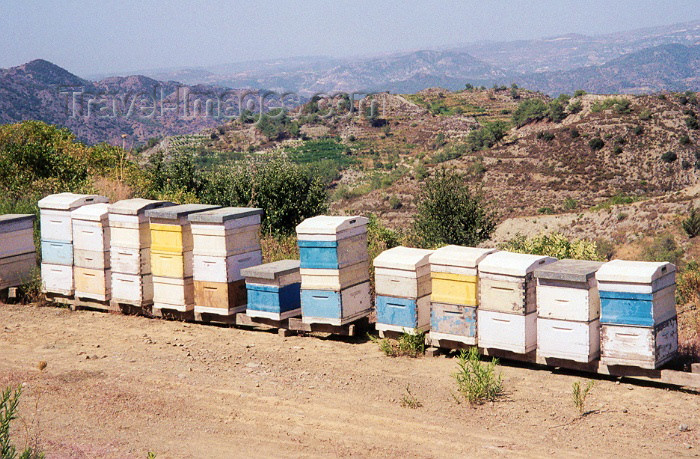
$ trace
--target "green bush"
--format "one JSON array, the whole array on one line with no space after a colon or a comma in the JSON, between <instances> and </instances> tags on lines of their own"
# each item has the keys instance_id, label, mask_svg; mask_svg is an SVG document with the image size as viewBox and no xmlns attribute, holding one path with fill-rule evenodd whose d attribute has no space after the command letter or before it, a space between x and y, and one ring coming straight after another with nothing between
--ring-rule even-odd
<instances>
[{"instance_id":1,"label":"green bush","mask_svg":"<svg viewBox=\"0 0 700 459\"><path fill-rule=\"evenodd\" d=\"M700 129L700 123L699 123L697 118L693 117L687 117L685 121L688 128L692 130L695 130Z\"/></svg>"},{"instance_id":2,"label":"green bush","mask_svg":"<svg viewBox=\"0 0 700 459\"><path fill-rule=\"evenodd\" d=\"M574 91L574 97L579 97L583 96L587 94L586 91L579 89Z\"/></svg>"},{"instance_id":3,"label":"green bush","mask_svg":"<svg viewBox=\"0 0 700 459\"><path fill-rule=\"evenodd\" d=\"M603 140L599 137L595 137L591 139L590 140L588 144L591 150L594 151L599 150L603 148L605 144Z\"/></svg>"},{"instance_id":4,"label":"green bush","mask_svg":"<svg viewBox=\"0 0 700 459\"><path fill-rule=\"evenodd\" d=\"M3 459L43 459L45 456L43 452L28 447L18 454L17 449L12 443L10 436L10 429L12 421L16 420L22 388L20 386L16 388L7 387L0 394L0 457Z\"/></svg>"},{"instance_id":5,"label":"green bush","mask_svg":"<svg viewBox=\"0 0 700 459\"><path fill-rule=\"evenodd\" d=\"M678 157L676 153L671 151L668 151L661 155L661 160L666 163L671 163L676 161Z\"/></svg>"},{"instance_id":6,"label":"green bush","mask_svg":"<svg viewBox=\"0 0 700 459\"><path fill-rule=\"evenodd\" d=\"M567 111L572 114L574 114L579 113L582 109L582 104L580 100L577 100L570 102L567 107Z\"/></svg>"},{"instance_id":7,"label":"green bush","mask_svg":"<svg viewBox=\"0 0 700 459\"><path fill-rule=\"evenodd\" d=\"M469 132L467 139L467 143L472 151L487 149L492 147L505 136L510 126L504 121L485 122L480 129Z\"/></svg>"},{"instance_id":8,"label":"green bush","mask_svg":"<svg viewBox=\"0 0 700 459\"><path fill-rule=\"evenodd\" d=\"M578 411L579 415L583 415L585 410L585 401L591 389L594 385L594 380L589 380L586 385L582 389L580 382L577 381L572 384L572 396L574 405Z\"/></svg>"},{"instance_id":9,"label":"green bush","mask_svg":"<svg viewBox=\"0 0 700 459\"><path fill-rule=\"evenodd\" d=\"M520 127L532 121L544 119L548 115L549 109L548 104L540 99L536 99L528 99L521 101L512 116L512 120L516 127Z\"/></svg>"},{"instance_id":10,"label":"green bush","mask_svg":"<svg viewBox=\"0 0 700 459\"><path fill-rule=\"evenodd\" d=\"M540 235L528 239L524 235L518 234L508 242L499 245L499 249L520 253L550 256L562 259L566 258L586 260L600 260L601 258L598 252L596 242L583 239L569 239L561 233L556 233Z\"/></svg>"},{"instance_id":11,"label":"green bush","mask_svg":"<svg viewBox=\"0 0 700 459\"><path fill-rule=\"evenodd\" d=\"M543 140L547 142L551 141L555 138L555 134L549 131L540 131L535 138Z\"/></svg>"},{"instance_id":12,"label":"green bush","mask_svg":"<svg viewBox=\"0 0 700 459\"><path fill-rule=\"evenodd\" d=\"M647 244L642 252L642 256L645 261L664 262L670 262L678 265L682 259L684 254L683 249L677 245L674 237L670 234L662 234L653 239L652 244Z\"/></svg>"},{"instance_id":13,"label":"green bush","mask_svg":"<svg viewBox=\"0 0 700 459\"><path fill-rule=\"evenodd\" d=\"M502 394L503 390L502 374L496 374L496 368L498 364L498 360L494 358L491 362L485 363L481 363L477 347L471 347L468 351L462 350L459 355L457 360L458 370L453 376L457 382L458 390L471 405L481 404L487 401L493 401Z\"/></svg>"},{"instance_id":14,"label":"green bush","mask_svg":"<svg viewBox=\"0 0 700 459\"><path fill-rule=\"evenodd\" d=\"M693 207L690 211L688 218L684 219L682 222L682 227L688 236L689 238L693 238L699 234L700 234L700 211Z\"/></svg>"},{"instance_id":15,"label":"green bush","mask_svg":"<svg viewBox=\"0 0 700 459\"><path fill-rule=\"evenodd\" d=\"M591 112L596 113L612 108L616 112L622 114L631 112L630 105L630 100L623 98L614 97L612 98L607 98L601 101L596 101L591 107Z\"/></svg>"},{"instance_id":16,"label":"green bush","mask_svg":"<svg viewBox=\"0 0 700 459\"><path fill-rule=\"evenodd\" d=\"M577 208L578 206L578 201L570 197L567 197L564 201L563 206L565 210L573 210Z\"/></svg>"},{"instance_id":17,"label":"green bush","mask_svg":"<svg viewBox=\"0 0 700 459\"><path fill-rule=\"evenodd\" d=\"M417 202L418 206L414 224L415 232L420 244L425 247L435 247L445 244L452 244L474 246L490 237L496 225L494 215L487 207L481 193L473 191L470 187L468 177L452 170L440 169L422 185Z\"/></svg>"},{"instance_id":18,"label":"green bush","mask_svg":"<svg viewBox=\"0 0 700 459\"><path fill-rule=\"evenodd\" d=\"M685 135L682 135L679 139L679 143L682 145L687 145L691 143L689 136Z\"/></svg>"}]
</instances>

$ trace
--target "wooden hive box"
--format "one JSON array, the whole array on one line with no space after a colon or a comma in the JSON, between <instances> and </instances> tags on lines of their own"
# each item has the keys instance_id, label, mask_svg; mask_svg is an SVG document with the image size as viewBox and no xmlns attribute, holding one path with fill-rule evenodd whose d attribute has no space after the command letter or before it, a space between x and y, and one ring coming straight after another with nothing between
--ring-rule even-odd
<instances>
[{"instance_id":1,"label":"wooden hive box","mask_svg":"<svg viewBox=\"0 0 700 459\"><path fill-rule=\"evenodd\" d=\"M76 266L74 268L75 289L74 294L77 298L98 300L99 301L109 301L111 298L111 271L108 269L94 269L84 268Z\"/></svg>"},{"instance_id":2,"label":"wooden hive box","mask_svg":"<svg viewBox=\"0 0 700 459\"><path fill-rule=\"evenodd\" d=\"M73 265L60 265L41 262L42 291L46 293L55 293L68 296L72 296L74 292L74 288Z\"/></svg>"},{"instance_id":3,"label":"wooden hive box","mask_svg":"<svg viewBox=\"0 0 700 459\"><path fill-rule=\"evenodd\" d=\"M489 255L497 251L496 249L486 249L449 245L434 251L429 260L431 268L432 288L431 301L441 303L476 307L478 303L477 287L478 283L478 264Z\"/></svg>"},{"instance_id":4,"label":"wooden hive box","mask_svg":"<svg viewBox=\"0 0 700 459\"><path fill-rule=\"evenodd\" d=\"M430 266L429 258L433 251L429 250L399 246L382 252L372 261L375 268L375 293L379 296L387 296L399 298L417 299L431 294Z\"/></svg>"},{"instance_id":5,"label":"wooden hive box","mask_svg":"<svg viewBox=\"0 0 700 459\"><path fill-rule=\"evenodd\" d=\"M533 280L533 270L555 261L555 258L543 256L507 252L502 251L491 254L479 264L479 308L490 311L524 315L536 312L536 284Z\"/></svg>"},{"instance_id":6,"label":"wooden hive box","mask_svg":"<svg viewBox=\"0 0 700 459\"><path fill-rule=\"evenodd\" d=\"M194 286L192 278L179 278L159 277L153 276L153 309L160 309L174 310L182 312L192 311L194 308Z\"/></svg>"},{"instance_id":7,"label":"wooden hive box","mask_svg":"<svg viewBox=\"0 0 700 459\"><path fill-rule=\"evenodd\" d=\"M340 326L354 321L369 314L371 306L370 289L369 281L338 291L306 289L301 289L302 322L311 324L320 323Z\"/></svg>"},{"instance_id":8,"label":"wooden hive box","mask_svg":"<svg viewBox=\"0 0 700 459\"><path fill-rule=\"evenodd\" d=\"M194 308L195 312L223 315L231 315L240 312L244 312L246 308L247 298L247 293L245 279L232 282L214 282L194 281Z\"/></svg>"},{"instance_id":9,"label":"wooden hive box","mask_svg":"<svg viewBox=\"0 0 700 459\"><path fill-rule=\"evenodd\" d=\"M112 271L124 274L143 275L151 274L151 252L150 248L137 249L137 248L120 247L110 246L110 264Z\"/></svg>"},{"instance_id":10,"label":"wooden hive box","mask_svg":"<svg viewBox=\"0 0 700 459\"><path fill-rule=\"evenodd\" d=\"M73 236L73 262L76 267L95 269L109 269L110 261L109 253L110 235L108 220L108 204L104 203L83 206L71 212Z\"/></svg>"},{"instance_id":11,"label":"wooden hive box","mask_svg":"<svg viewBox=\"0 0 700 459\"><path fill-rule=\"evenodd\" d=\"M226 207L195 213L188 216L192 227L194 250L194 255L221 257L225 257L260 251L260 229L262 209L254 208Z\"/></svg>"},{"instance_id":12,"label":"wooden hive box","mask_svg":"<svg viewBox=\"0 0 700 459\"><path fill-rule=\"evenodd\" d=\"M677 318L673 317L650 327L642 327L625 325L601 324L601 363L609 366L614 365L632 366L649 369L656 369L675 358L678 348L678 333Z\"/></svg>"},{"instance_id":13,"label":"wooden hive box","mask_svg":"<svg viewBox=\"0 0 700 459\"><path fill-rule=\"evenodd\" d=\"M300 260L283 260L243 269L241 274L245 277L247 292L247 303L246 314L251 317L257 317L275 320L282 320L301 315L301 291Z\"/></svg>"},{"instance_id":14,"label":"wooden hive box","mask_svg":"<svg viewBox=\"0 0 700 459\"><path fill-rule=\"evenodd\" d=\"M597 284L595 277L596 272L603 264L602 262L575 260L560 260L535 270L534 275L537 281L536 297L537 299L538 317L542 318L584 322L595 320L600 317L600 301Z\"/></svg>"},{"instance_id":15,"label":"wooden hive box","mask_svg":"<svg viewBox=\"0 0 700 459\"><path fill-rule=\"evenodd\" d=\"M215 205L195 204L186 204L146 210L146 215L149 219L151 234L151 248L152 254L155 252L168 252L178 254L193 250L193 240L190 223L188 217L191 213L201 212L214 209L220 207Z\"/></svg>"},{"instance_id":16,"label":"wooden hive box","mask_svg":"<svg viewBox=\"0 0 700 459\"><path fill-rule=\"evenodd\" d=\"M469 306L450 304L431 302L430 333L430 338L438 340L448 340L463 343L469 345L477 345L477 308Z\"/></svg>"},{"instance_id":17,"label":"wooden hive box","mask_svg":"<svg viewBox=\"0 0 700 459\"><path fill-rule=\"evenodd\" d=\"M368 218L356 216L349 217L337 216L318 216L304 220L296 229L302 269L341 269L368 260L367 243L367 228Z\"/></svg>"},{"instance_id":18,"label":"wooden hive box","mask_svg":"<svg viewBox=\"0 0 700 459\"><path fill-rule=\"evenodd\" d=\"M194 280L208 282L232 282L240 280L244 277L241 271L246 268L262 264L262 251L258 251L250 252L226 257L199 255L194 254Z\"/></svg>"},{"instance_id":19,"label":"wooden hive box","mask_svg":"<svg viewBox=\"0 0 700 459\"><path fill-rule=\"evenodd\" d=\"M73 237L71 215L71 211L88 204L106 203L108 200L105 196L65 193L61 193L47 196L38 202L40 210L40 220L41 236L42 240L66 242L73 243Z\"/></svg>"},{"instance_id":20,"label":"wooden hive box","mask_svg":"<svg viewBox=\"0 0 700 459\"><path fill-rule=\"evenodd\" d=\"M34 243L33 232L33 227L35 216L30 214L5 214L0 216L0 259L12 257L25 254L34 253L36 250Z\"/></svg>"},{"instance_id":21,"label":"wooden hive box","mask_svg":"<svg viewBox=\"0 0 700 459\"><path fill-rule=\"evenodd\" d=\"M301 288L306 289L328 290L339 291L369 280L369 259L340 269L300 269L301 281Z\"/></svg>"},{"instance_id":22,"label":"wooden hive box","mask_svg":"<svg viewBox=\"0 0 700 459\"><path fill-rule=\"evenodd\" d=\"M507 313L496 311L484 310L480 306L477 310L477 330L479 347L505 350L520 354L526 354L537 349L537 313L521 314Z\"/></svg>"},{"instance_id":23,"label":"wooden hive box","mask_svg":"<svg viewBox=\"0 0 700 459\"><path fill-rule=\"evenodd\" d=\"M73 256L74 258L73 244L70 242L57 241L41 240L42 263L58 265L73 266Z\"/></svg>"},{"instance_id":24,"label":"wooden hive box","mask_svg":"<svg viewBox=\"0 0 700 459\"><path fill-rule=\"evenodd\" d=\"M115 248L124 249L150 249L151 243L149 219L146 215L147 210L173 206L176 205L170 202L133 198L119 201L109 206L109 222L111 237L110 245Z\"/></svg>"},{"instance_id":25,"label":"wooden hive box","mask_svg":"<svg viewBox=\"0 0 700 459\"><path fill-rule=\"evenodd\" d=\"M537 319L537 344L538 354L543 357L565 359L585 363L598 359L600 355L600 323L598 319L586 322L543 318L540 315Z\"/></svg>"},{"instance_id":26,"label":"wooden hive box","mask_svg":"<svg viewBox=\"0 0 700 459\"><path fill-rule=\"evenodd\" d=\"M151 270L153 275L158 277L184 278L193 276L193 255L192 251L186 251L182 253L175 253L168 251L161 251L151 250Z\"/></svg>"},{"instance_id":27,"label":"wooden hive box","mask_svg":"<svg viewBox=\"0 0 700 459\"><path fill-rule=\"evenodd\" d=\"M601 302L601 323L606 324L631 325L652 327L676 315L675 298L675 280L676 266L670 263L643 262L633 261L614 260L603 265L596 274Z\"/></svg>"},{"instance_id":28,"label":"wooden hive box","mask_svg":"<svg viewBox=\"0 0 700 459\"><path fill-rule=\"evenodd\" d=\"M426 295L419 298L402 298L390 296L377 295L375 300L376 314L376 322L375 326L377 330L387 331L406 332L408 333L414 330L420 330L424 331L430 329L430 296Z\"/></svg>"},{"instance_id":29,"label":"wooden hive box","mask_svg":"<svg viewBox=\"0 0 700 459\"><path fill-rule=\"evenodd\" d=\"M32 271L37 267L36 256L36 252L32 252L13 256L0 258L0 289L19 286L31 279Z\"/></svg>"},{"instance_id":30,"label":"wooden hive box","mask_svg":"<svg viewBox=\"0 0 700 459\"><path fill-rule=\"evenodd\" d=\"M112 298L115 302L137 306L149 305L153 303L153 275L127 274L112 271L112 278L111 282L112 294Z\"/></svg>"}]
</instances>

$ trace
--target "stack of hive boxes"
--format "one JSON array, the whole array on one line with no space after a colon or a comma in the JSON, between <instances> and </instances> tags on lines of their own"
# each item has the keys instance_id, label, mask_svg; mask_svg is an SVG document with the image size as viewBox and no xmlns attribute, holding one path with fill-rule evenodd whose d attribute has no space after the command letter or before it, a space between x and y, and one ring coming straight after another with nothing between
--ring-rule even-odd
<instances>
[{"instance_id":1,"label":"stack of hive boxes","mask_svg":"<svg viewBox=\"0 0 700 459\"><path fill-rule=\"evenodd\" d=\"M367 243L367 218L356 216L349 217L339 216L320 216L307 219L296 227L300 256L302 322L307 323L322 323L340 326L368 315L371 308Z\"/></svg>"},{"instance_id":2,"label":"stack of hive boxes","mask_svg":"<svg viewBox=\"0 0 700 459\"><path fill-rule=\"evenodd\" d=\"M544 357L564 359L585 363L591 362L600 356L600 299L594 273L602 266L601 262L574 260L560 260L535 270L534 275L537 281L537 307L538 311L537 328L537 343L538 355Z\"/></svg>"},{"instance_id":3,"label":"stack of hive boxes","mask_svg":"<svg viewBox=\"0 0 700 459\"><path fill-rule=\"evenodd\" d=\"M449 245L436 250L430 257L430 264L432 284L431 305L431 339L455 341L470 345L477 345L478 272L478 267L481 261L497 250Z\"/></svg>"},{"instance_id":4,"label":"stack of hive boxes","mask_svg":"<svg viewBox=\"0 0 700 459\"><path fill-rule=\"evenodd\" d=\"M195 312L228 316L246 310L246 286L241 269L262 264L262 253L260 243L260 228L262 209L256 208L246 208L226 207L189 214L189 218L193 238L194 282L194 295Z\"/></svg>"},{"instance_id":5,"label":"stack of hive boxes","mask_svg":"<svg viewBox=\"0 0 700 459\"><path fill-rule=\"evenodd\" d=\"M601 363L608 365L627 365L653 369L657 368L675 357L678 347L677 320L675 302L675 265L669 263L641 262L614 260L603 265L596 274L601 302Z\"/></svg>"},{"instance_id":6,"label":"stack of hive boxes","mask_svg":"<svg viewBox=\"0 0 700 459\"><path fill-rule=\"evenodd\" d=\"M30 214L6 214L0 216L0 289L19 286L31 277L31 273L36 264L36 253L33 236L33 227L35 216Z\"/></svg>"},{"instance_id":7,"label":"stack of hive boxes","mask_svg":"<svg viewBox=\"0 0 700 459\"><path fill-rule=\"evenodd\" d=\"M219 206L199 204L187 204L146 210L146 215L149 219L151 235L151 267L153 278L153 311L172 310L182 312L188 312L194 310L193 261L193 237L188 216L193 213L214 209Z\"/></svg>"},{"instance_id":8,"label":"stack of hive boxes","mask_svg":"<svg viewBox=\"0 0 700 459\"><path fill-rule=\"evenodd\" d=\"M44 292L72 296L74 292L73 259L73 236L71 212L84 205L109 202L107 198L102 196L67 193L61 193L47 196L39 201L42 255L41 273Z\"/></svg>"},{"instance_id":9,"label":"stack of hive boxes","mask_svg":"<svg viewBox=\"0 0 700 459\"><path fill-rule=\"evenodd\" d=\"M74 262L75 298L103 301L109 301L111 292L111 280L109 251L110 243L110 229L108 223L108 212L109 204L105 203L86 205L71 212L73 237Z\"/></svg>"},{"instance_id":10,"label":"stack of hive boxes","mask_svg":"<svg viewBox=\"0 0 700 459\"><path fill-rule=\"evenodd\" d=\"M250 317L265 318L280 321L291 317L295 317L301 314L300 291L301 286L300 265L299 260L283 260L247 268L241 271L245 278L247 290L247 307L246 314Z\"/></svg>"},{"instance_id":11,"label":"stack of hive boxes","mask_svg":"<svg viewBox=\"0 0 700 459\"><path fill-rule=\"evenodd\" d=\"M146 210L172 206L171 202L149 200L138 198L117 201L109 207L110 242L110 254L112 277L112 302L116 305L129 305L141 308L151 306L153 302L153 279L151 267L151 238L149 221L146 215Z\"/></svg>"},{"instance_id":12,"label":"stack of hive boxes","mask_svg":"<svg viewBox=\"0 0 700 459\"><path fill-rule=\"evenodd\" d=\"M399 246L385 251L374 259L375 274L376 310L376 329L380 331L406 332L412 333L416 330L426 331L430 325L430 300L431 286L429 257L433 251Z\"/></svg>"},{"instance_id":13,"label":"stack of hive boxes","mask_svg":"<svg viewBox=\"0 0 700 459\"><path fill-rule=\"evenodd\" d=\"M479 304L477 324L479 347L499 349L524 354L535 350L537 345L537 336L536 323L537 319L536 292L536 283L533 277L533 270L557 260L551 257L505 252L496 252L483 260L479 265Z\"/></svg>"}]
</instances>

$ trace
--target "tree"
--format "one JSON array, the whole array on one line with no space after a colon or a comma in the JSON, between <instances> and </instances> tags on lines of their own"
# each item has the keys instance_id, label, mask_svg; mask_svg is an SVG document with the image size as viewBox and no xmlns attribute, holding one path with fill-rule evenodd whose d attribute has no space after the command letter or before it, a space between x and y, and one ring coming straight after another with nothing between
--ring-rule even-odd
<instances>
[{"instance_id":1,"label":"tree","mask_svg":"<svg viewBox=\"0 0 700 459\"><path fill-rule=\"evenodd\" d=\"M516 127L520 127L532 121L543 119L547 116L548 110L548 105L543 101L539 99L526 99L519 103L519 104L512 116L513 121Z\"/></svg>"},{"instance_id":2,"label":"tree","mask_svg":"<svg viewBox=\"0 0 700 459\"><path fill-rule=\"evenodd\" d=\"M422 185L419 195L417 212L414 222L414 230L421 246L428 248L432 248L447 244L474 246L485 240L489 239L496 226L495 217L492 211L488 209L483 196L480 192L471 190L469 177L453 170L440 169Z\"/></svg>"}]
</instances>

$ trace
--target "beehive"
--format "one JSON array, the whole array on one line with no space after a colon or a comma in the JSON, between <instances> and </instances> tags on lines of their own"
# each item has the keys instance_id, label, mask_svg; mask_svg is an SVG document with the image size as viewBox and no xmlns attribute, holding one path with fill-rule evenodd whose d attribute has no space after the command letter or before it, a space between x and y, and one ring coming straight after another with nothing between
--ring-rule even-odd
<instances>
[{"instance_id":1,"label":"beehive","mask_svg":"<svg viewBox=\"0 0 700 459\"><path fill-rule=\"evenodd\" d=\"M496 249L486 249L449 245L436 250L430 257L430 264L432 284L431 303L431 330L430 335L432 339L454 341L472 345L477 344L477 316L476 309L478 305L478 265L483 259L496 251Z\"/></svg>"},{"instance_id":2,"label":"beehive","mask_svg":"<svg viewBox=\"0 0 700 459\"><path fill-rule=\"evenodd\" d=\"M215 209L220 206L199 204L186 204L188 205L163 206L146 210L145 215L149 218L151 243L151 266L153 277L153 309L169 309L185 312L193 310L194 306L195 291L193 277L193 239L191 226L188 217L194 213ZM234 293L222 288L203 289L208 298L215 298L218 302L222 296L228 297Z\"/></svg>"},{"instance_id":3,"label":"beehive","mask_svg":"<svg viewBox=\"0 0 700 459\"><path fill-rule=\"evenodd\" d=\"M596 274L601 302L601 362L610 365L630 365L646 368L657 368L675 357L678 346L677 326L675 300L675 266L670 263L642 262L614 260L603 265Z\"/></svg>"},{"instance_id":4,"label":"beehive","mask_svg":"<svg viewBox=\"0 0 700 459\"><path fill-rule=\"evenodd\" d=\"M557 260L551 257L505 252L492 253L479 264L479 306L477 316L478 339L480 347L501 349L517 353L529 353L537 348L537 340L536 283L533 278L533 271Z\"/></svg>"},{"instance_id":5,"label":"beehive","mask_svg":"<svg viewBox=\"0 0 700 459\"><path fill-rule=\"evenodd\" d=\"M103 301L108 301L111 296L111 273L109 269L109 247L110 235L108 221L108 204L104 203L81 206L71 212L73 237L74 259L75 297Z\"/></svg>"},{"instance_id":6,"label":"beehive","mask_svg":"<svg viewBox=\"0 0 700 459\"><path fill-rule=\"evenodd\" d=\"M42 278L43 290L48 293L56 293L71 296L74 291L73 264L74 259L73 236L73 228L71 212L85 205L104 203L108 202L107 198L102 196L67 193L62 193L47 196L39 201L42 255Z\"/></svg>"},{"instance_id":7,"label":"beehive","mask_svg":"<svg viewBox=\"0 0 700 459\"><path fill-rule=\"evenodd\" d=\"M262 264L262 255L260 243L260 228L262 209L251 208L225 207L196 213L189 215L193 238L195 302L195 311L201 313L211 313L223 315L231 315L245 310L247 299L247 292L241 269Z\"/></svg>"},{"instance_id":8,"label":"beehive","mask_svg":"<svg viewBox=\"0 0 700 459\"><path fill-rule=\"evenodd\" d=\"M323 323L335 325L343 325L369 314L371 306L369 291L369 264L367 246L367 219L363 217L320 216L307 219L297 226L297 236L300 254L302 321L306 323Z\"/></svg>"},{"instance_id":9,"label":"beehive","mask_svg":"<svg viewBox=\"0 0 700 459\"><path fill-rule=\"evenodd\" d=\"M429 257L433 251L399 246L385 251L375 258L373 262L375 269L375 284L377 320L376 326L377 330L405 331L428 330L430 322L430 300L431 286Z\"/></svg>"},{"instance_id":10,"label":"beehive","mask_svg":"<svg viewBox=\"0 0 700 459\"><path fill-rule=\"evenodd\" d=\"M243 269L242 274L245 278L247 293L247 305L246 314L251 317L257 317L275 320L282 320L301 315L301 305L300 290L301 286L300 265L299 260L283 260L275 262Z\"/></svg>"},{"instance_id":11,"label":"beehive","mask_svg":"<svg viewBox=\"0 0 700 459\"><path fill-rule=\"evenodd\" d=\"M534 275L537 282L536 294L538 315L537 324L537 347L539 356L571 360L585 363L598 359L600 352L600 302L595 275L596 271L602 266L601 262L574 260L560 260L535 270Z\"/></svg>"},{"instance_id":12,"label":"beehive","mask_svg":"<svg viewBox=\"0 0 700 459\"><path fill-rule=\"evenodd\" d=\"M36 265L36 251L33 238L33 224L35 219L34 215L26 214L6 214L0 216L0 289L18 286L29 279L32 271Z\"/></svg>"}]
</instances>

